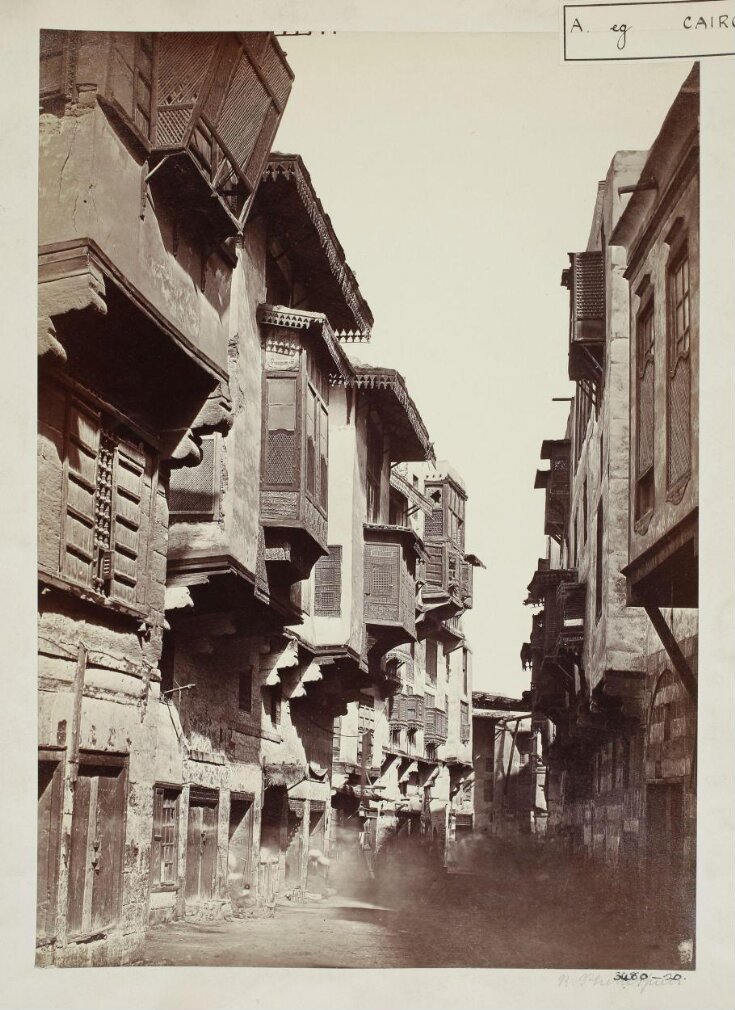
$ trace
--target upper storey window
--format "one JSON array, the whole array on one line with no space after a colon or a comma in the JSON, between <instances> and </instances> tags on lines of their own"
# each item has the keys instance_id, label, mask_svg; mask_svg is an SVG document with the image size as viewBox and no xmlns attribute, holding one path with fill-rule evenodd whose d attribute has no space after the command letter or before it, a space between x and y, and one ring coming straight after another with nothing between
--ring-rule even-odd
<instances>
[{"instance_id":1,"label":"upper storey window","mask_svg":"<svg viewBox=\"0 0 735 1010\"><path fill-rule=\"evenodd\" d=\"M367 433L367 463L366 467L367 487L367 522L376 523L380 521L381 482L383 463L383 434L379 426L374 421L369 421Z\"/></svg>"},{"instance_id":2,"label":"upper storey window","mask_svg":"<svg viewBox=\"0 0 735 1010\"><path fill-rule=\"evenodd\" d=\"M53 387L44 388L42 418L48 413L50 430L55 424L51 416L63 419L63 445L58 568L47 573L100 597L115 601L137 612L145 612L147 605L147 582L145 575L156 464L151 452L124 432L119 421L106 415L93 404L72 393Z\"/></svg>"},{"instance_id":3,"label":"upper storey window","mask_svg":"<svg viewBox=\"0 0 735 1010\"><path fill-rule=\"evenodd\" d=\"M152 186L161 186L206 220L213 237L224 238L236 232L245 206L257 187L294 78L274 34L265 32L166 32L160 33L43 31L41 39L41 95L42 99L71 98L78 84L96 84L99 100L144 147L156 174L148 173Z\"/></svg>"},{"instance_id":4,"label":"upper storey window","mask_svg":"<svg viewBox=\"0 0 735 1010\"><path fill-rule=\"evenodd\" d=\"M668 315L668 376L667 389L668 422L667 427L668 471L668 483L670 487L688 478L691 466L691 386L690 345L690 280L688 248L685 241L675 253L667 275Z\"/></svg>"},{"instance_id":5,"label":"upper storey window","mask_svg":"<svg viewBox=\"0 0 735 1010\"><path fill-rule=\"evenodd\" d=\"M646 301L636 320L636 410L637 414L636 433L636 480L635 503L636 519L640 519L649 513L654 504L654 446L655 408L654 403L655 353L654 302L652 295Z\"/></svg>"}]
</instances>

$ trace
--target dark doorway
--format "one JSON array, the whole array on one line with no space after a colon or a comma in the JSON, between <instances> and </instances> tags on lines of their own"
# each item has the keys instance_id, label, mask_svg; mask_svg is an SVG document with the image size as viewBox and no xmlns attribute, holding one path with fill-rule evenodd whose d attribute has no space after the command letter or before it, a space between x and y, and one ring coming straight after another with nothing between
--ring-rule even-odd
<instances>
[{"instance_id":1,"label":"dark doorway","mask_svg":"<svg viewBox=\"0 0 735 1010\"><path fill-rule=\"evenodd\" d=\"M218 794L214 792L192 792L190 796L187 837L186 886L186 898L199 899L208 899L214 897L217 853Z\"/></svg>"},{"instance_id":2,"label":"dark doorway","mask_svg":"<svg viewBox=\"0 0 735 1010\"><path fill-rule=\"evenodd\" d=\"M126 782L125 765L118 759L111 765L101 758L81 763L75 784L69 869L68 928L70 934L81 934L110 927L119 920L121 906L122 860L124 841Z\"/></svg>"}]
</instances>

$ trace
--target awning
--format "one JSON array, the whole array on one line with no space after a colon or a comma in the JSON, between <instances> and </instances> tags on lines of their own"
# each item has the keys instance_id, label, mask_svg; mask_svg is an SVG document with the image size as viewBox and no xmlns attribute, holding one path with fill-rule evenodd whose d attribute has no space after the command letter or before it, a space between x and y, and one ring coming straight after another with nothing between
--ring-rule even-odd
<instances>
[{"instance_id":1,"label":"awning","mask_svg":"<svg viewBox=\"0 0 735 1010\"><path fill-rule=\"evenodd\" d=\"M267 763L263 766L264 780L264 788L277 787L284 786L289 788L303 781L307 776L307 768L302 764L296 764L279 762L277 763Z\"/></svg>"}]
</instances>

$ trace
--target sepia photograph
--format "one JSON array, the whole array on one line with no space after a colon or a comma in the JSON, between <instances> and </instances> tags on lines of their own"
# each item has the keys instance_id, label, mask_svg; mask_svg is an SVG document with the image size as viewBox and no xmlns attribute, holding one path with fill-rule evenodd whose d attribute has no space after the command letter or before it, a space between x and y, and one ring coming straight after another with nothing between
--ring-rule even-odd
<instances>
[{"instance_id":1,"label":"sepia photograph","mask_svg":"<svg viewBox=\"0 0 735 1010\"><path fill-rule=\"evenodd\" d=\"M683 984L698 968L697 856L699 604L700 342L700 306L721 289L700 252L700 204L711 176L701 171L700 111L718 97L707 89L708 59L565 62L556 33L193 29L171 17L170 30L77 30L56 17L38 32L37 754L36 971L59 968L583 969ZM733 336L710 330L712 347Z\"/></svg>"}]
</instances>

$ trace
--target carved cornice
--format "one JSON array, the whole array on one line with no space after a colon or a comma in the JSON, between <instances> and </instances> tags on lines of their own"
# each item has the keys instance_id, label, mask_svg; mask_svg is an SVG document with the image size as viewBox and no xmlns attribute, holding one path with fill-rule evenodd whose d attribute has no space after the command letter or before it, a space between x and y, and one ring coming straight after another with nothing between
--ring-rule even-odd
<instances>
[{"instance_id":1,"label":"carved cornice","mask_svg":"<svg viewBox=\"0 0 735 1010\"><path fill-rule=\"evenodd\" d=\"M331 378L332 384L341 384L364 390L387 390L392 392L410 424L422 448L426 460L435 463L436 459L433 447L427 430L416 406L408 392L403 377L396 370L366 366L352 365L352 376L343 379Z\"/></svg>"},{"instance_id":2,"label":"carved cornice","mask_svg":"<svg viewBox=\"0 0 735 1010\"><path fill-rule=\"evenodd\" d=\"M281 330L302 331L314 328L319 334L337 369L336 381L352 379L353 371L348 358L340 345L326 316L322 313L297 310L286 307L261 304L257 311L257 319L261 326L274 327L265 340L269 349L286 348L291 346L287 338L280 339L276 331Z\"/></svg>"},{"instance_id":3,"label":"carved cornice","mask_svg":"<svg viewBox=\"0 0 735 1010\"><path fill-rule=\"evenodd\" d=\"M373 317L369 307L360 293L355 275L346 262L344 251L335 234L331 222L313 188L309 174L299 155L273 154L267 162L262 178L264 183L283 179L294 184L305 211L316 231L331 271L339 285L343 297L357 325L355 331L350 330L344 335L349 339L365 340L369 338Z\"/></svg>"}]
</instances>

